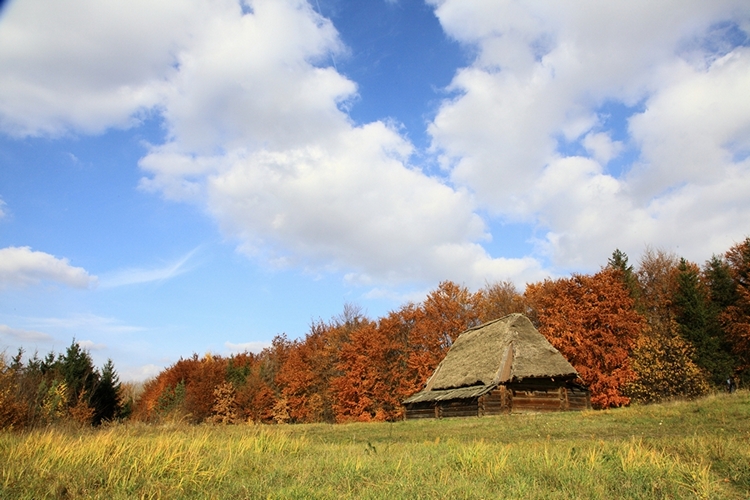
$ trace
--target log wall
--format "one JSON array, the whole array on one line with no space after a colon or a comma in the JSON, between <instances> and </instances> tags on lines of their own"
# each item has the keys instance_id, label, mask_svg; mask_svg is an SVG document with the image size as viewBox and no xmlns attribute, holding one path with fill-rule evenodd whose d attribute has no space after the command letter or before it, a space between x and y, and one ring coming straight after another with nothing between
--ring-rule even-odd
<instances>
[{"instance_id":1,"label":"log wall","mask_svg":"<svg viewBox=\"0 0 750 500\"><path fill-rule=\"evenodd\" d=\"M512 384L507 387L503 385L478 398L425 402L406 405L405 419L462 417L538 412L569 411L583 410L591 408L589 392L583 388L573 385L565 385L551 384L545 381L528 381L522 384Z\"/></svg>"},{"instance_id":2,"label":"log wall","mask_svg":"<svg viewBox=\"0 0 750 500\"><path fill-rule=\"evenodd\" d=\"M438 409L438 417L441 418L479 416L478 409L478 402L476 397L472 399L465 399L439 402L436 406Z\"/></svg>"}]
</instances>

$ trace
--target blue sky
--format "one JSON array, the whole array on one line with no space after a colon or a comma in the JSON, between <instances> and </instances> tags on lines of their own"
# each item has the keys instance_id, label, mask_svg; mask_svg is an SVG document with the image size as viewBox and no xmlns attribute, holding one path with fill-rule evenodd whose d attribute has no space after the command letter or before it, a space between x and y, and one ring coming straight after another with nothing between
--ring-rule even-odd
<instances>
[{"instance_id":1,"label":"blue sky","mask_svg":"<svg viewBox=\"0 0 750 500\"><path fill-rule=\"evenodd\" d=\"M0 345L11 355L19 346L30 352L62 351L74 336L100 364L112 357L124 380L141 380L192 352L227 354L245 349L258 351L280 332L294 339L305 334L312 320L331 318L352 302L376 318L450 279L476 290L489 282L509 279L519 286L548 277L597 270L616 247L636 261L647 245L668 250L700 263L750 235L750 8L745 1L585 2L528 2L461 0L345 0L65 1L13 0L0 13Z\"/></svg>"}]
</instances>

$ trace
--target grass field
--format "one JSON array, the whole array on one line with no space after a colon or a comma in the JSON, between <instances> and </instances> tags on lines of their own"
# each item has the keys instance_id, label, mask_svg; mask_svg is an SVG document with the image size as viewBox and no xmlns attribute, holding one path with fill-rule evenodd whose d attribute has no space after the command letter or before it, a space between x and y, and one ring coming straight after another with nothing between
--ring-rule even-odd
<instances>
[{"instance_id":1,"label":"grass field","mask_svg":"<svg viewBox=\"0 0 750 500\"><path fill-rule=\"evenodd\" d=\"M589 498L750 498L750 393L742 392L731 395L716 395L697 401L625 408L617 410L368 424L272 426L210 426L121 424L97 430L53 428L26 432L0 432L0 499L85 498L119 499L144 498L530 498L570 499Z\"/></svg>"}]
</instances>

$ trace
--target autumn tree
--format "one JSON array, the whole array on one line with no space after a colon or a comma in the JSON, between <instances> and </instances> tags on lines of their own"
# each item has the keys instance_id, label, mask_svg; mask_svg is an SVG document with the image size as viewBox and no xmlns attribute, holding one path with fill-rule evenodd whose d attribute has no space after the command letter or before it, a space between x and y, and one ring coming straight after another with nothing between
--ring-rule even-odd
<instances>
[{"instance_id":1,"label":"autumn tree","mask_svg":"<svg viewBox=\"0 0 750 500\"><path fill-rule=\"evenodd\" d=\"M523 296L512 282L508 281L502 281L491 284L488 284L476 294L476 301L477 317L481 323L506 316L513 313L527 313L527 308Z\"/></svg>"},{"instance_id":2,"label":"autumn tree","mask_svg":"<svg viewBox=\"0 0 750 500\"><path fill-rule=\"evenodd\" d=\"M18 368L7 362L4 352L0 352L0 429L24 427L27 423L27 415L26 406L19 397L18 382Z\"/></svg>"},{"instance_id":3,"label":"autumn tree","mask_svg":"<svg viewBox=\"0 0 750 500\"><path fill-rule=\"evenodd\" d=\"M230 359L227 376L227 381L233 384L236 390L235 396L238 409L238 418L246 421L257 422L269 422L273 420L273 410L276 400L276 396L261 374L263 365L266 361L267 350L257 355L250 353L241 353Z\"/></svg>"},{"instance_id":4,"label":"autumn tree","mask_svg":"<svg viewBox=\"0 0 750 500\"><path fill-rule=\"evenodd\" d=\"M381 328L375 322L367 322L352 333L350 339L342 348L338 367L341 374L332 380L332 386L335 396L334 407L337 421L356 420L360 421L381 420L391 420L400 414L399 386L401 382L398 376L404 374L394 367L404 356L403 346L396 344L386 328Z\"/></svg>"},{"instance_id":5,"label":"autumn tree","mask_svg":"<svg viewBox=\"0 0 750 500\"><path fill-rule=\"evenodd\" d=\"M105 418L98 414L105 406L104 388L109 381L113 384L111 397L116 407L120 402L119 386L114 365L110 359L101 370L96 369L88 352L74 340L65 352L57 355L51 351L41 360L35 352L24 364L22 348L8 363L4 354L0 353L0 428L11 426L19 428L71 421L84 425L98 425Z\"/></svg>"},{"instance_id":6,"label":"autumn tree","mask_svg":"<svg viewBox=\"0 0 750 500\"><path fill-rule=\"evenodd\" d=\"M618 271L605 269L592 276L576 275L566 279L550 280L527 286L525 297L535 312L539 330L572 364L591 391L592 406L603 408L628 404L630 399L623 394L623 387L636 377L630 363L630 353L641 333L643 321L634 309L632 299L622 282Z\"/></svg>"},{"instance_id":7,"label":"autumn tree","mask_svg":"<svg viewBox=\"0 0 750 500\"><path fill-rule=\"evenodd\" d=\"M347 303L342 314L328 322L318 321L312 324L305 338L292 343L288 356L277 377L278 382L282 388L280 396L284 399L290 422L335 422L334 401L331 386L332 380L341 374L339 364L341 351L349 341L351 333L369 322L358 307Z\"/></svg>"},{"instance_id":8,"label":"autumn tree","mask_svg":"<svg viewBox=\"0 0 750 500\"><path fill-rule=\"evenodd\" d=\"M293 342L288 356L277 377L278 382L282 387L282 396L286 402L289 415L292 422L302 422L333 421L333 413L329 391L332 372L338 359L338 353L328 348L330 341L329 337L333 335L330 327L321 321L311 326L311 330L304 339Z\"/></svg>"},{"instance_id":9,"label":"autumn tree","mask_svg":"<svg viewBox=\"0 0 750 500\"><path fill-rule=\"evenodd\" d=\"M410 326L408 335L409 357L408 363L416 372L418 385L423 385L443 358L457 337L465 330L480 323L476 306L477 297L466 288L449 281L440 282L437 289L429 293L424 302L417 307L408 305L402 309L402 313Z\"/></svg>"},{"instance_id":10,"label":"autumn tree","mask_svg":"<svg viewBox=\"0 0 750 500\"><path fill-rule=\"evenodd\" d=\"M625 388L625 393L637 401L650 402L681 396L695 397L708 391L707 374L695 364L695 347L681 335L675 305L675 297L679 287L677 278L679 260L676 255L664 251L647 248L642 257L636 275L639 289L638 296L638 309L644 316L646 324L632 354L634 368L639 378Z\"/></svg>"},{"instance_id":11,"label":"autumn tree","mask_svg":"<svg viewBox=\"0 0 750 500\"><path fill-rule=\"evenodd\" d=\"M721 313L720 320L731 344L738 365L737 373L743 382L750 380L750 236L741 243L735 245L726 252L725 257L734 286L734 295Z\"/></svg>"},{"instance_id":12,"label":"autumn tree","mask_svg":"<svg viewBox=\"0 0 750 500\"><path fill-rule=\"evenodd\" d=\"M211 415L205 421L216 424L234 424L240 421L236 396L236 391L234 386L231 382L225 381L220 384L214 389L213 394L214 395Z\"/></svg>"}]
</instances>

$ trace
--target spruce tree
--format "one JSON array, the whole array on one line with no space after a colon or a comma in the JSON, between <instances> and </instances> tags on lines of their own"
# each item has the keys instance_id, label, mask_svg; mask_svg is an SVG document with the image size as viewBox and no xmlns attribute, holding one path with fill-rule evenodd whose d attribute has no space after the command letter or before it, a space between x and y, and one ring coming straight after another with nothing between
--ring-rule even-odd
<instances>
[{"instance_id":1,"label":"spruce tree","mask_svg":"<svg viewBox=\"0 0 750 500\"><path fill-rule=\"evenodd\" d=\"M85 392L85 397L89 398L98 381L98 374L95 369L91 357L87 351L81 348L79 344L73 339L72 343L66 350L65 354L59 357L59 372L68 389L68 403L71 407L76 404L82 392Z\"/></svg>"},{"instance_id":2,"label":"spruce tree","mask_svg":"<svg viewBox=\"0 0 750 500\"><path fill-rule=\"evenodd\" d=\"M725 259L720 256L714 255L705 265L703 271L704 276L710 291L710 300L713 306L720 312L737 302L738 296L736 285L732 277L730 266Z\"/></svg>"},{"instance_id":3,"label":"spruce tree","mask_svg":"<svg viewBox=\"0 0 750 500\"><path fill-rule=\"evenodd\" d=\"M122 408L120 398L120 390L121 386L117 372L111 359L109 359L103 367L97 384L93 391L91 398L91 402L94 412L92 423L96 426L106 421L111 421L119 418Z\"/></svg>"},{"instance_id":4,"label":"spruce tree","mask_svg":"<svg viewBox=\"0 0 750 500\"><path fill-rule=\"evenodd\" d=\"M709 373L713 385L721 385L732 372L732 359L729 353L720 327L717 309L712 307L707 287L701 281L698 267L682 258L677 268L676 287L673 301L676 311L676 320L679 325L679 330L682 337L693 345L695 349L695 361L697 365Z\"/></svg>"},{"instance_id":5,"label":"spruce tree","mask_svg":"<svg viewBox=\"0 0 750 500\"><path fill-rule=\"evenodd\" d=\"M607 267L619 271L621 274L621 278L632 299L637 303L639 295L639 289L633 266L628 263L628 258L627 254L616 248L612 255L608 260Z\"/></svg>"}]
</instances>

